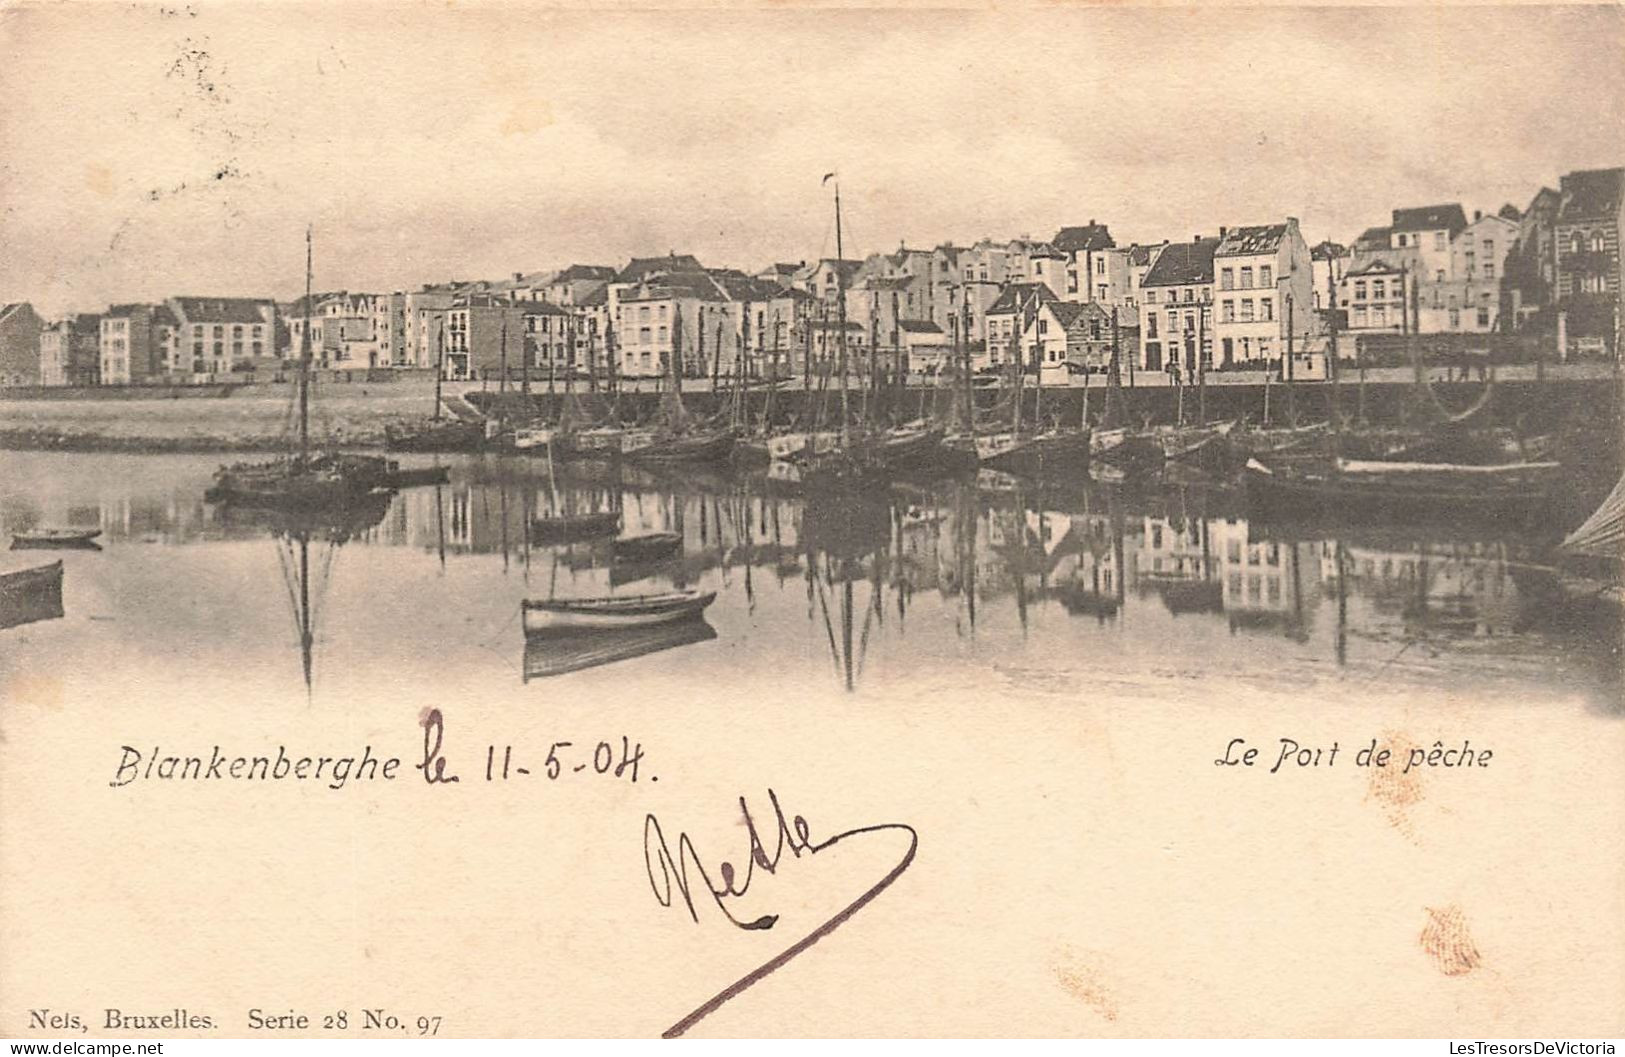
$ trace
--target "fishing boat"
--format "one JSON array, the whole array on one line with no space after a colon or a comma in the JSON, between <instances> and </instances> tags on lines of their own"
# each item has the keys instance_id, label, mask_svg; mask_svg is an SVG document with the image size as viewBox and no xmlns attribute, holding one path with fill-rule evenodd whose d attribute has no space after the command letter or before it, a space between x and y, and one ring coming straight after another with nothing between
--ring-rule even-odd
<instances>
[{"instance_id":1,"label":"fishing boat","mask_svg":"<svg viewBox=\"0 0 1625 1057\"><path fill-rule=\"evenodd\" d=\"M654 532L636 536L619 538L613 541L614 559L619 562L646 562L668 557L681 551L683 536L673 532Z\"/></svg>"},{"instance_id":2,"label":"fishing boat","mask_svg":"<svg viewBox=\"0 0 1625 1057\"><path fill-rule=\"evenodd\" d=\"M478 421L439 417L420 423L388 423L384 428L386 450L402 452L461 452L478 451L483 445L486 436L483 424Z\"/></svg>"},{"instance_id":3,"label":"fishing boat","mask_svg":"<svg viewBox=\"0 0 1625 1057\"><path fill-rule=\"evenodd\" d=\"M549 427L516 428L512 435L512 447L518 452L537 452L547 449L555 440L556 431Z\"/></svg>"},{"instance_id":4,"label":"fishing boat","mask_svg":"<svg viewBox=\"0 0 1625 1057\"><path fill-rule=\"evenodd\" d=\"M62 602L63 562L58 560L44 565L0 570L0 629L8 628L38 621L61 618L64 614Z\"/></svg>"},{"instance_id":5,"label":"fishing boat","mask_svg":"<svg viewBox=\"0 0 1625 1057\"><path fill-rule=\"evenodd\" d=\"M716 462L728 458L734 447L735 435L731 429L711 430L699 429L652 438L651 442L623 453L633 460L646 463Z\"/></svg>"},{"instance_id":6,"label":"fishing boat","mask_svg":"<svg viewBox=\"0 0 1625 1057\"><path fill-rule=\"evenodd\" d=\"M89 549L98 547L94 540L102 534L100 529L83 529L39 528L12 533L12 549L72 548Z\"/></svg>"},{"instance_id":7,"label":"fishing boat","mask_svg":"<svg viewBox=\"0 0 1625 1057\"><path fill-rule=\"evenodd\" d=\"M544 600L525 600L521 606L523 627L526 635L539 635L666 624L695 619L715 600L716 593L685 590L674 592L588 598Z\"/></svg>"},{"instance_id":8,"label":"fishing boat","mask_svg":"<svg viewBox=\"0 0 1625 1057\"><path fill-rule=\"evenodd\" d=\"M1107 464L1130 476L1153 472L1161 467L1167 458L1161 441L1151 431L1136 431L1125 428L1095 431L1090 437L1091 460Z\"/></svg>"},{"instance_id":9,"label":"fishing boat","mask_svg":"<svg viewBox=\"0 0 1625 1057\"><path fill-rule=\"evenodd\" d=\"M434 409L431 418L422 421L390 423L384 427L386 450L416 452L454 452L477 451L483 447L486 439L484 424L470 408L467 419L461 416L444 417L445 402L442 389L444 373L445 325L442 319L439 335L435 375ZM459 406L469 408L465 402L458 401Z\"/></svg>"},{"instance_id":10,"label":"fishing boat","mask_svg":"<svg viewBox=\"0 0 1625 1057\"><path fill-rule=\"evenodd\" d=\"M223 466L215 473L214 484L205 497L210 501L295 509L335 508L385 485L386 476L396 467L383 457L312 451L309 423L311 350L308 326L302 332L302 352L296 390L297 412L297 437L291 453L268 461L246 461ZM311 233L307 228L307 255L305 312L311 311Z\"/></svg>"},{"instance_id":11,"label":"fishing boat","mask_svg":"<svg viewBox=\"0 0 1625 1057\"><path fill-rule=\"evenodd\" d=\"M578 514L563 514L532 518L532 535L535 541L542 544L574 542L614 535L620 528L620 513L613 511Z\"/></svg>"},{"instance_id":12,"label":"fishing boat","mask_svg":"<svg viewBox=\"0 0 1625 1057\"><path fill-rule=\"evenodd\" d=\"M804 461L811 456L824 455L835 449L839 443L839 433L834 431L801 432L783 433L766 439L766 449L771 460L777 462L795 462Z\"/></svg>"},{"instance_id":13,"label":"fishing boat","mask_svg":"<svg viewBox=\"0 0 1625 1057\"><path fill-rule=\"evenodd\" d=\"M1561 477L1560 462L1523 462L1491 466L1336 459L1324 464L1270 466L1250 458L1244 472L1250 515L1260 518L1329 517L1351 522L1364 519L1423 520L1433 518L1533 519L1548 510Z\"/></svg>"},{"instance_id":14,"label":"fishing boat","mask_svg":"<svg viewBox=\"0 0 1625 1057\"><path fill-rule=\"evenodd\" d=\"M1564 538L1558 548L1560 585L1571 600L1591 600L1606 604L1617 614L1625 612L1625 476L1622 476L1608 495L1586 520Z\"/></svg>"},{"instance_id":15,"label":"fishing boat","mask_svg":"<svg viewBox=\"0 0 1625 1057\"><path fill-rule=\"evenodd\" d=\"M526 635L522 669L523 681L554 676L631 659L700 642L714 640L717 636L715 629L702 619L690 619L678 622L620 629L604 629L578 634Z\"/></svg>"}]
</instances>

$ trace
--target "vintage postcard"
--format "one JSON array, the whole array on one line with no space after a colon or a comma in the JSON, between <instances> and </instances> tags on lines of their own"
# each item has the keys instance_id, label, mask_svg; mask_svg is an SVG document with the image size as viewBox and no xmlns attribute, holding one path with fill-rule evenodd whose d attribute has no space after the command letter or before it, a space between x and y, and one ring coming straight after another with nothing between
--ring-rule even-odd
<instances>
[{"instance_id":1,"label":"vintage postcard","mask_svg":"<svg viewBox=\"0 0 1625 1057\"><path fill-rule=\"evenodd\" d=\"M31 1039L977 1036L1598 1038L1625 1033L1625 667L1621 653L1625 7L721 6L659 9L514 3L2 2L0 16L0 970L0 1036Z\"/></svg>"}]
</instances>

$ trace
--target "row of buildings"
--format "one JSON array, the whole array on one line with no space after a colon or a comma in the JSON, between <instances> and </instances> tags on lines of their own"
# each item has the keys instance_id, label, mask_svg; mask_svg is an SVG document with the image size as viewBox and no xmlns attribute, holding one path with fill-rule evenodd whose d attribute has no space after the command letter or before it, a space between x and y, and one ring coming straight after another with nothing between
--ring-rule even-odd
<instances>
[{"instance_id":1,"label":"row of buildings","mask_svg":"<svg viewBox=\"0 0 1625 1057\"><path fill-rule=\"evenodd\" d=\"M1046 241L1026 237L871 254L865 258L774 263L756 273L706 266L689 254L633 259L622 267L578 263L555 273L515 273L500 280L446 282L393 293L333 291L286 303L254 298L178 297L45 323L24 303L0 311L0 384L49 386L197 382L283 369L308 348L317 366L334 370L437 369L449 380L529 373L530 378L659 377L675 362L686 376L791 376L826 371L845 347L853 371L933 371L962 356L977 370L1004 369L1017 362L1048 381L1106 368L1117 349L1128 369L1190 374L1200 369L1271 366L1326 355L1338 334L1343 358L1420 334L1483 349L1493 334L1554 334L1559 355L1616 352L1621 312L1621 227L1625 225L1625 168L1574 172L1538 192L1528 207L1467 214L1459 203L1395 208L1386 225L1369 228L1348 246L1328 241L1309 246L1295 217L1220 229L1184 241L1120 246L1104 222L1063 227Z\"/></svg>"}]
</instances>

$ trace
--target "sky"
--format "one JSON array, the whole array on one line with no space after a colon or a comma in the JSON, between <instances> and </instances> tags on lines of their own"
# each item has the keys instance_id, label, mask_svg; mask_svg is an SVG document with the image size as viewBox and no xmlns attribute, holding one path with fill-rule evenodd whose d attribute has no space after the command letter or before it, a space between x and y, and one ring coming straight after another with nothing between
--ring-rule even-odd
<instances>
[{"instance_id":1,"label":"sky","mask_svg":"<svg viewBox=\"0 0 1625 1057\"><path fill-rule=\"evenodd\" d=\"M745 270L836 253L827 171L840 173L846 256L983 238L1050 237L1061 225L1104 221L1119 243L1160 241L1297 216L1308 240L1349 240L1402 206L1459 201L1468 212L1520 206L1566 171L1625 163L1625 8L1008 8L992 10L543 10L519 4L0 3L0 301L29 300L46 316L180 294L293 297L303 289L305 225L314 228L316 288L380 291L677 251Z\"/></svg>"}]
</instances>

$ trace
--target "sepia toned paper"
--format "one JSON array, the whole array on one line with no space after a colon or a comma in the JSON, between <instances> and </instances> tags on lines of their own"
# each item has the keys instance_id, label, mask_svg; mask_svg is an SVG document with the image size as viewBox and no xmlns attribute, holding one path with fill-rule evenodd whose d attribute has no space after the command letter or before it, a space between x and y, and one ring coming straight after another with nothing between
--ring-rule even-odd
<instances>
[{"instance_id":1,"label":"sepia toned paper","mask_svg":"<svg viewBox=\"0 0 1625 1057\"><path fill-rule=\"evenodd\" d=\"M1502 370L1497 428L1590 429L1593 456L1564 470L1590 488L1527 531L1428 535L1390 525L1266 534L1235 488L932 480L829 505L733 470L582 472L530 456L402 456L403 467L449 469L446 483L398 490L353 524L231 517L203 499L218 466L257 456L182 440L271 436L290 422L290 374L138 398L0 395L0 430L103 439L106 450L0 450L0 528L95 527L101 550L7 551L16 567L64 559L60 613L27 613L0 631L0 1032L10 1037L1100 1036L1600 1037L1625 1033L1625 736L1617 611L1549 598L1557 543L1595 508L1618 473L1618 370L1603 363L1570 388L1562 369ZM0 303L30 302L43 321L184 297L295 302L308 291L393 291L690 253L716 269L849 258L1108 223L1123 247L1293 220L1309 245L1388 223L1392 210L1438 202L1518 210L1565 174L1625 165L1621 8L782 7L675 10L383 2L334 5L15 3L0 7ZM688 588L717 593L697 630L539 645L524 634L521 601ZM350 437L435 407L433 369L369 372L325 372L309 414ZM613 509L620 531L680 534L683 562L622 584L604 543L549 543L534 519ZM1078 421L1106 406L1104 373L1089 390L1037 396ZM1432 390L1455 411L1480 392L1465 367ZM1265 409L1329 399L1271 380ZM532 376L526 390L556 409L564 380ZM491 396L498 383L463 378L446 391ZM688 341L723 341L703 315ZM1142 408L1175 408L1167 385Z\"/></svg>"}]
</instances>

